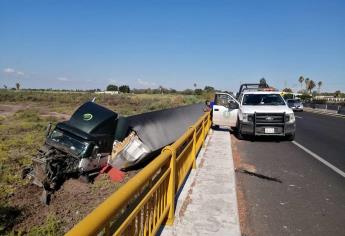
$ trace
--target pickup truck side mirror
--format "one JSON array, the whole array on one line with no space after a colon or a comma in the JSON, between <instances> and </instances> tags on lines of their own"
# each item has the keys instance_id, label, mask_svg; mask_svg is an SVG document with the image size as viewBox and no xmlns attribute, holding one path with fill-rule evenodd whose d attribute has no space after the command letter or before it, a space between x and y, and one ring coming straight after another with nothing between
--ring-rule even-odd
<instances>
[{"instance_id":1,"label":"pickup truck side mirror","mask_svg":"<svg viewBox=\"0 0 345 236\"><path fill-rule=\"evenodd\" d=\"M229 104L228 108L231 109L238 109L239 107L237 103L233 101L230 101Z\"/></svg>"}]
</instances>

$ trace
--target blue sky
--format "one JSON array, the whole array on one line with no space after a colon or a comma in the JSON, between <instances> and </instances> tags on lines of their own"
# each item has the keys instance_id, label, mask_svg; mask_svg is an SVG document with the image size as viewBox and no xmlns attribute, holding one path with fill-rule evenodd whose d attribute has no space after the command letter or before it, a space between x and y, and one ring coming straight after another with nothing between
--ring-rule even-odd
<instances>
[{"instance_id":1,"label":"blue sky","mask_svg":"<svg viewBox=\"0 0 345 236\"><path fill-rule=\"evenodd\" d=\"M201 89L207 84L223 90L236 91L241 82L256 82L263 76L272 85L282 89L285 85L294 88L299 88L297 78L301 75L317 81L323 81L322 91L345 90L345 1L301 1L210 1L203 0L195 1L162 0L152 1L100 1L0 0L0 83L13 87L17 81L27 88L105 88L108 83L125 84L138 88L163 86L178 89L192 88L195 82Z\"/></svg>"}]
</instances>

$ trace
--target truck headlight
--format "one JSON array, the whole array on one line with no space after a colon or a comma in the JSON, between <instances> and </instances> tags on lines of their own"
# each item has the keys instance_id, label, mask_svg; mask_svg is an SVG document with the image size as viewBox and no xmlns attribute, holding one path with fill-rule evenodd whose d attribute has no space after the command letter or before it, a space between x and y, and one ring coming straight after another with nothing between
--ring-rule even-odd
<instances>
[{"instance_id":1,"label":"truck headlight","mask_svg":"<svg viewBox=\"0 0 345 236\"><path fill-rule=\"evenodd\" d=\"M295 118L294 113L290 113L292 114L286 114L286 122L290 123L294 123L295 122Z\"/></svg>"},{"instance_id":2,"label":"truck headlight","mask_svg":"<svg viewBox=\"0 0 345 236\"><path fill-rule=\"evenodd\" d=\"M243 113L242 116L242 121L245 122L252 122L253 120L253 114L245 113Z\"/></svg>"}]
</instances>

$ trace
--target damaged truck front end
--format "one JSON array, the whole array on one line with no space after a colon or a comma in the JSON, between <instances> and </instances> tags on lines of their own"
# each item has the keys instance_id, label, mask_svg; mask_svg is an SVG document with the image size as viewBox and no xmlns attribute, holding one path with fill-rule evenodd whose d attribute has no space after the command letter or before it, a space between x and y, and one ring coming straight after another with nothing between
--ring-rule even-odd
<instances>
[{"instance_id":1,"label":"damaged truck front end","mask_svg":"<svg viewBox=\"0 0 345 236\"><path fill-rule=\"evenodd\" d=\"M71 116L70 120L58 123L52 131L48 131L45 143L40 149L37 154L32 160L32 166L26 170L24 176L28 176L33 179L33 183L44 188L42 199L46 204L49 200L49 195L60 188L65 180L72 177L77 178L82 176L87 179L98 173L100 169L107 164L108 156L112 149L116 124L118 116L115 112L91 102L87 102L77 109L75 113Z\"/></svg>"},{"instance_id":2,"label":"damaged truck front end","mask_svg":"<svg viewBox=\"0 0 345 236\"><path fill-rule=\"evenodd\" d=\"M203 114L202 104L197 104L170 109L145 113L128 117L119 117L118 114L108 109L93 102L87 102L76 110L69 120L57 124L53 130L48 130L46 140L44 144L40 149L35 157L32 158L32 166L23 171L23 175L32 179L33 183L43 188L42 201L47 204L51 194L58 190L67 179L72 178L82 178L89 181L98 175L101 169L108 166L124 171L142 167L155 157L163 147L173 142L192 124Z\"/></svg>"}]
</instances>

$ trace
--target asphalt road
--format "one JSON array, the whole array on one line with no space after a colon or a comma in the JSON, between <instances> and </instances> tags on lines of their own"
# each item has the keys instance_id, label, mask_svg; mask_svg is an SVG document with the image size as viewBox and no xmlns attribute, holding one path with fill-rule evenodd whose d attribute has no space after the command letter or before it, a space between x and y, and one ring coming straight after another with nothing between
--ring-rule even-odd
<instances>
[{"instance_id":1,"label":"asphalt road","mask_svg":"<svg viewBox=\"0 0 345 236\"><path fill-rule=\"evenodd\" d=\"M243 235L249 236L306 235L330 235L334 236L345 235L345 178L290 141L275 141L275 139L258 139L254 141L246 141L238 140L233 134L232 138L236 169L247 170L269 177L274 177L282 182L272 181L238 171L236 177L241 220L241 228ZM296 142L325 160L333 166L345 172L345 119L310 113L296 113L297 127Z\"/></svg>"}]
</instances>

